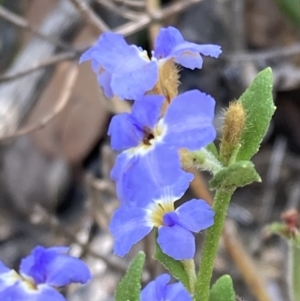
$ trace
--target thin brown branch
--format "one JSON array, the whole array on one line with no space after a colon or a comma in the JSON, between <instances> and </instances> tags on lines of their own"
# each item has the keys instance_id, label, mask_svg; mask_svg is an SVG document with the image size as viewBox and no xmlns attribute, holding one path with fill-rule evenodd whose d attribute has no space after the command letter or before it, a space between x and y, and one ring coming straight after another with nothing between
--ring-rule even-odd
<instances>
[{"instance_id":1,"label":"thin brown branch","mask_svg":"<svg viewBox=\"0 0 300 301\"><path fill-rule=\"evenodd\" d=\"M125 8L126 7L118 7L112 2L105 0L96 0L97 2L98 3L108 9L114 13L123 17L127 19L132 20L134 21L139 19L142 15L144 15L143 13L135 12Z\"/></svg>"},{"instance_id":2,"label":"thin brown branch","mask_svg":"<svg viewBox=\"0 0 300 301\"><path fill-rule=\"evenodd\" d=\"M12 12L4 7L0 5L0 17L12 23L17 26L25 29L28 30L37 36L49 42L62 49L69 51L74 51L71 46L59 40L54 37L44 34L40 32L34 27L24 18Z\"/></svg>"},{"instance_id":3,"label":"thin brown branch","mask_svg":"<svg viewBox=\"0 0 300 301\"><path fill-rule=\"evenodd\" d=\"M1 137L0 136L0 141L18 137L24 135L31 133L37 130L42 128L58 116L65 108L70 101L72 92L78 75L78 65L73 65L67 74L66 77L65 83L63 87L57 104L52 112L48 115L43 118L36 124L25 127L11 134Z\"/></svg>"},{"instance_id":4,"label":"thin brown branch","mask_svg":"<svg viewBox=\"0 0 300 301\"><path fill-rule=\"evenodd\" d=\"M177 2L176 2L165 7L159 10L151 12L151 17L150 15L142 17L140 20L136 21L128 22L127 24L117 27L114 31L124 35L125 36L127 36L135 33L145 28L151 24L153 22L157 22L170 17L179 13L191 6L202 1L203 0L182 0Z\"/></svg>"},{"instance_id":5,"label":"thin brown branch","mask_svg":"<svg viewBox=\"0 0 300 301\"><path fill-rule=\"evenodd\" d=\"M295 43L292 45L274 49L260 51L244 52L238 52L233 54L229 53L228 54L224 54L224 57L229 60L236 61L249 61L247 60L261 61L283 57L287 57L291 56L298 55L300 54L300 43Z\"/></svg>"},{"instance_id":6,"label":"thin brown branch","mask_svg":"<svg viewBox=\"0 0 300 301\"><path fill-rule=\"evenodd\" d=\"M58 54L51 57L42 61L43 62L37 62L29 68L20 72L19 72L12 74L8 74L1 76L0 77L0 82L4 82L13 80L21 77L40 69L52 65L76 58L79 54L72 52L63 52L65 53Z\"/></svg>"},{"instance_id":7,"label":"thin brown branch","mask_svg":"<svg viewBox=\"0 0 300 301\"><path fill-rule=\"evenodd\" d=\"M148 32L150 43L151 48L154 49L154 46L155 40L158 34L159 30L161 26L160 26L159 22L156 22L152 24L151 23L148 29ZM146 0L146 4L147 12L151 17L152 13L159 10L161 5L160 0Z\"/></svg>"},{"instance_id":8,"label":"thin brown branch","mask_svg":"<svg viewBox=\"0 0 300 301\"><path fill-rule=\"evenodd\" d=\"M181 1L171 4L160 10L154 11L151 18L149 15L142 16L139 20L135 21L129 22L114 29L113 32L115 32L127 36L135 33L145 28L149 25L154 21L159 21L177 14L182 11L194 4L199 2L203 0L181 0ZM39 69L65 61L75 59L78 55L78 54L83 52L84 50L80 51L80 49L77 53L71 52L67 52L56 55L34 65L30 68L26 70L13 74L9 74L0 76L0 82L10 81L28 74ZM69 0L72 1L80 1L78 0Z\"/></svg>"},{"instance_id":9,"label":"thin brown branch","mask_svg":"<svg viewBox=\"0 0 300 301\"><path fill-rule=\"evenodd\" d=\"M91 8L84 0L69 0L80 12L90 25L92 28L101 33L106 31L110 31L110 29L105 23Z\"/></svg>"},{"instance_id":10,"label":"thin brown branch","mask_svg":"<svg viewBox=\"0 0 300 301\"><path fill-rule=\"evenodd\" d=\"M145 1L141 0L140 1L128 0L114 0L114 2L116 2L122 5L130 6L132 7L143 8L147 5L145 5Z\"/></svg>"}]
</instances>

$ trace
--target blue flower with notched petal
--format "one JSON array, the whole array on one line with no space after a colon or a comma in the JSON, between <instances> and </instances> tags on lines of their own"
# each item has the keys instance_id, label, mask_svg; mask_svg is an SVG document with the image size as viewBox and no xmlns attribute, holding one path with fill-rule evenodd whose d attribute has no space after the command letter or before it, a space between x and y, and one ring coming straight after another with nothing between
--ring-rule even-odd
<instances>
[{"instance_id":1,"label":"blue flower with notched petal","mask_svg":"<svg viewBox=\"0 0 300 301\"><path fill-rule=\"evenodd\" d=\"M201 200L193 199L185 203L176 209L174 205L175 201L182 197L189 185L191 178L190 174L184 174L171 185L161 187L154 193L152 192L149 197L146 193L141 203L137 203L133 206L128 205L124 205L115 211L110 224L110 230L115 239L114 246L114 252L121 257L128 253L132 246L149 234L154 227L158 229L158 234L157 241L163 252L177 260L193 259L195 252L195 239L193 234L209 227L213 224L213 219L214 213L211 208L205 201ZM136 186L131 189L139 189L140 187Z\"/></svg>"},{"instance_id":2,"label":"blue flower with notched petal","mask_svg":"<svg viewBox=\"0 0 300 301\"><path fill-rule=\"evenodd\" d=\"M145 189L150 192L153 190L146 177L144 182L140 182L141 174L148 173L151 178L168 185L174 181L180 172L181 166L178 150L184 148L191 151L197 150L205 146L214 140L216 136L216 132L213 123L215 102L212 97L197 90L191 90L180 95L174 98L168 108L164 116L161 116L161 110L164 100L164 96L146 95L140 100L135 102L130 113L125 113L114 116L109 127L108 133L111 137L111 145L114 150L124 151L117 158L115 165L111 173L112 179L116 181L118 194L121 199L140 200ZM134 184L132 182L147 183L147 188L139 189L133 189ZM160 164L165 168L160 168L161 174L158 171Z\"/></svg>"},{"instance_id":3,"label":"blue flower with notched petal","mask_svg":"<svg viewBox=\"0 0 300 301\"><path fill-rule=\"evenodd\" d=\"M168 60L173 58L176 63L181 65L189 69L202 68L203 60L201 55L210 56L216 58L221 54L221 47L217 45L206 44L202 45L190 42L185 41L179 30L171 26L166 28L161 28L155 42L154 57L163 62L163 61Z\"/></svg>"},{"instance_id":4,"label":"blue flower with notched petal","mask_svg":"<svg viewBox=\"0 0 300 301\"><path fill-rule=\"evenodd\" d=\"M192 301L191 297L185 288L180 282L169 284L171 277L167 274L162 274L153 281L152 281L142 290L141 295L141 301Z\"/></svg>"},{"instance_id":5,"label":"blue flower with notched petal","mask_svg":"<svg viewBox=\"0 0 300 301\"><path fill-rule=\"evenodd\" d=\"M130 99L135 100L141 98L144 94L155 86L158 78L158 65L156 60L151 61L148 57L147 53L143 51L138 47L134 45L128 45L122 35L108 32L102 34L94 46L93 46L81 55L80 62L81 63L88 60L91 60L93 71L98 75L98 82L103 89L106 96L110 98L116 95L123 99Z\"/></svg>"},{"instance_id":6,"label":"blue flower with notched petal","mask_svg":"<svg viewBox=\"0 0 300 301\"><path fill-rule=\"evenodd\" d=\"M30 255L22 260L20 267L20 274L8 268L0 261L0 301L10 301L14 300L23 301L65 301L65 298L54 288L65 286L71 283L86 283L92 278L89 270L85 263L79 259L68 255L67 253L70 248L62 247L57 247L45 248L40 246L36 246Z\"/></svg>"}]
</instances>

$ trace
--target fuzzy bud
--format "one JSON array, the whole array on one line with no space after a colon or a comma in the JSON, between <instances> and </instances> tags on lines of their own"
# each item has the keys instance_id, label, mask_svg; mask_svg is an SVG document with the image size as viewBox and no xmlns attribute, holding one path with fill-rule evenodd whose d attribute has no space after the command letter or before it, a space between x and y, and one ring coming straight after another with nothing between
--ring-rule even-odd
<instances>
[{"instance_id":1,"label":"fuzzy bud","mask_svg":"<svg viewBox=\"0 0 300 301\"><path fill-rule=\"evenodd\" d=\"M228 108L224 114L224 122L222 130L221 142L220 147L220 156L224 165L227 165L231 157L236 149L238 148L240 141L245 125L246 116L245 111L241 103L237 101L233 101L235 102L231 102Z\"/></svg>"}]
</instances>

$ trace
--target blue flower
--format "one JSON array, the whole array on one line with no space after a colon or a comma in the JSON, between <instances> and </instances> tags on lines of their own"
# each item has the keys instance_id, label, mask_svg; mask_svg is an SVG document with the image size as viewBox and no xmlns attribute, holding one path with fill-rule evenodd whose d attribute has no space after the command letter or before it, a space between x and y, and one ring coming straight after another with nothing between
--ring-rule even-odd
<instances>
[{"instance_id":1,"label":"blue flower","mask_svg":"<svg viewBox=\"0 0 300 301\"><path fill-rule=\"evenodd\" d=\"M165 61L173 58L176 63L181 65L189 69L202 68L203 60L200 54L216 58L220 55L222 51L220 46L216 45L207 44L201 45L194 43L185 41L179 30L171 26L166 28L161 28L155 42L154 57L161 61Z\"/></svg>"},{"instance_id":2,"label":"blue flower","mask_svg":"<svg viewBox=\"0 0 300 301\"><path fill-rule=\"evenodd\" d=\"M79 62L91 61L93 71L97 74L98 83L103 89L106 96L110 98L116 95L123 99L139 100L146 92L153 93L151 91L159 81L159 77L165 76L166 71L162 71L165 62L172 59L178 64L191 69L202 68L203 59L201 55L209 56L217 58L221 52L220 46L216 45L201 45L185 41L180 32L174 27L161 28L155 43L155 47L151 61L146 52L134 45L128 45L122 35L108 32L101 35L95 45L82 54ZM159 70L163 73L159 75Z\"/></svg>"},{"instance_id":3,"label":"blue flower","mask_svg":"<svg viewBox=\"0 0 300 301\"><path fill-rule=\"evenodd\" d=\"M86 283L92 278L89 270L85 263L79 259L68 255L67 253L70 248L62 247L56 247L46 248L39 246L33 249L31 254L22 260L20 267L20 274L8 268L0 261L0 301L10 301L14 300L23 301L65 301L65 298L54 288L65 286L71 283Z\"/></svg>"},{"instance_id":4,"label":"blue flower","mask_svg":"<svg viewBox=\"0 0 300 301\"><path fill-rule=\"evenodd\" d=\"M127 205L123 205L115 211L110 224L110 230L115 239L114 246L114 251L116 255L123 256L128 253L132 246L150 233L153 228L158 228L158 234L157 241L164 253L178 260L190 259L194 257L195 251L195 239L192 233L197 233L209 227L213 224L213 219L214 213L209 205L203 200L192 199L175 209L174 202L182 197L189 185L191 178L189 174L184 174L171 185L167 186L159 187L155 193L151 192L149 197L146 192L141 203L135 203L134 206ZM138 189L138 186L132 189Z\"/></svg>"},{"instance_id":5,"label":"blue flower","mask_svg":"<svg viewBox=\"0 0 300 301\"><path fill-rule=\"evenodd\" d=\"M121 199L141 199L140 195L141 189L132 189L133 184L131 182L140 181L142 173L148 172L152 179L157 178L157 182L162 181L167 185L176 179L181 168L180 158L178 151L183 148L193 151L200 149L214 140L216 136L216 132L213 124L215 100L212 97L197 90L193 90L184 93L174 98L168 108L164 116L162 116L161 110L164 100L164 96L146 95L140 100L135 102L130 113L125 113L114 116L109 127L108 133L111 137L111 144L113 149L123 151L117 158L116 163L111 173L112 179L116 181L118 194ZM160 169L162 174L158 173L159 165L163 165L165 167ZM152 191L151 184L146 190ZM144 182L148 182L145 177Z\"/></svg>"},{"instance_id":6,"label":"blue flower","mask_svg":"<svg viewBox=\"0 0 300 301\"><path fill-rule=\"evenodd\" d=\"M153 281L152 281L142 290L141 295L141 301L192 301L192 298L182 284L179 282L171 284L168 284L171 278L168 274L162 274Z\"/></svg>"},{"instance_id":7,"label":"blue flower","mask_svg":"<svg viewBox=\"0 0 300 301\"><path fill-rule=\"evenodd\" d=\"M122 35L108 32L101 35L95 45L82 54L80 59L80 63L89 60L91 60L93 71L98 75L98 82L103 89L106 96L110 98L116 95L123 99L130 99L135 100L141 98L144 94L155 86L158 78L158 65L156 60L151 61L148 57L147 53L143 51L135 45L128 45Z\"/></svg>"}]
</instances>

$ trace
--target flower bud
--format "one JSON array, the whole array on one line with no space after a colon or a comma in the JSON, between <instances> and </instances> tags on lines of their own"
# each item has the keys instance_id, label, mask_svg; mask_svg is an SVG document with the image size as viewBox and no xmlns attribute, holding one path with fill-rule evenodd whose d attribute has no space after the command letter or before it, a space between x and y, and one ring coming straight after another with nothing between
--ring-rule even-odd
<instances>
[{"instance_id":1,"label":"flower bud","mask_svg":"<svg viewBox=\"0 0 300 301\"><path fill-rule=\"evenodd\" d=\"M233 101L235 102L231 102L228 108L224 114L224 122L222 130L221 142L220 147L220 156L222 161L224 165L227 165L234 152L239 146L240 141L245 125L246 116L245 111L241 103L237 101Z\"/></svg>"}]
</instances>

